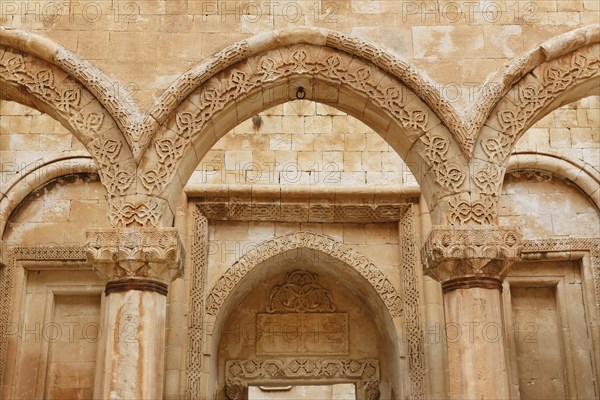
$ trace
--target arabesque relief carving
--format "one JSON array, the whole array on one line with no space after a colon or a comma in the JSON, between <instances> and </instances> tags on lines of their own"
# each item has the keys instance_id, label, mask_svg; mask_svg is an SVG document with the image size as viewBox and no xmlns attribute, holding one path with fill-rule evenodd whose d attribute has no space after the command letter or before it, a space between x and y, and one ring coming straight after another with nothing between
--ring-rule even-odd
<instances>
[{"instance_id":1,"label":"arabesque relief carving","mask_svg":"<svg viewBox=\"0 0 600 400\"><path fill-rule=\"evenodd\" d=\"M415 69L381 49L358 39L334 31L303 29L294 40L289 32L273 32L259 39L251 38L229 46L181 76L155 103L147 114L142 114L122 85L115 85L101 72L63 48L28 32L0 28L4 43L0 65L0 77L11 87L21 88L23 94L41 101L62 121L67 121L70 127L86 145L100 166L99 171L109 199L138 194L140 198L120 201L112 206L111 222L117 226L157 226L161 224L167 209L155 206L175 176L183 157L190 151L191 144L216 112L232 107L240 98L292 77L310 76L316 80L346 87L373 103L377 109L396 121L419 146L412 146L429 168L428 174L418 174L422 185L431 179L449 194L469 193L464 182L471 181L470 190L474 200L467 197L439 209L453 209L445 222L486 224L496 220L496 196L502 181L504 163L514 142L535 119L565 93L597 78L600 63L597 56L598 26L590 26L566 33L539 46L507 66L481 92L476 102L465 115L460 115L440 94L433 84ZM470 172L467 165L474 152L477 157L488 161ZM496 132L478 137L485 124ZM442 119L442 129L431 129L436 118ZM407 102L406 93L414 93L419 100ZM149 195L154 197L152 206L144 207ZM39 43L39 47L22 45L27 42ZM427 199L432 208L439 199ZM11 98L10 89L2 91Z\"/></svg>"},{"instance_id":2,"label":"arabesque relief carving","mask_svg":"<svg viewBox=\"0 0 600 400\"><path fill-rule=\"evenodd\" d=\"M321 360L309 359L273 359L271 360L227 360L225 368L225 390L227 397L231 400L242 399L246 392L248 384L254 382L275 382L279 379L288 381L295 379L299 380L331 378L348 379L355 381L357 385L358 398L366 400L378 400L380 394L379 387L380 380L378 360L330 359Z\"/></svg>"},{"instance_id":3,"label":"arabesque relief carving","mask_svg":"<svg viewBox=\"0 0 600 400\"><path fill-rule=\"evenodd\" d=\"M427 129L429 118L428 110L413 105L411 109L406 108L408 99L405 92L410 90L399 81L389 80L381 80L381 71L376 67L360 61L344 53L332 53L327 57L322 56L316 47L304 45L247 59L241 65L237 64L208 81L194 93L201 101L191 105L184 102L175 116L174 125L169 129L160 131L150 151L155 154L159 163L141 172L141 181L150 194L158 194L164 190L178 166L178 162L197 137L211 122L216 113L224 109L233 102L256 91L295 76L306 76L336 85L343 85L368 98L419 139L425 148L424 159L433 170L436 182L452 191L456 191L466 178L459 164L449 162L447 157L450 147L450 137L435 135ZM258 65L258 70L249 69L247 65Z\"/></svg>"},{"instance_id":4,"label":"arabesque relief carving","mask_svg":"<svg viewBox=\"0 0 600 400\"><path fill-rule=\"evenodd\" d=\"M268 313L287 312L334 312L336 309L331 291L321 286L317 281L317 274L308 271L300 270L295 270L286 274L284 282L273 287L269 295L269 305L266 310Z\"/></svg>"}]
</instances>

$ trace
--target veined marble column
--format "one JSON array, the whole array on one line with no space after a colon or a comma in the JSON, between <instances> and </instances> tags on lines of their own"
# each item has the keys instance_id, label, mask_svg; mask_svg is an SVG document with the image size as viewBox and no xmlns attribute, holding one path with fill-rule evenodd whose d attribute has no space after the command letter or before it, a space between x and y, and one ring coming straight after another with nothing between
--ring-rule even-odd
<instances>
[{"instance_id":1,"label":"veined marble column","mask_svg":"<svg viewBox=\"0 0 600 400\"><path fill-rule=\"evenodd\" d=\"M166 300L169 283L183 272L183 250L176 228L122 228L87 232L87 256L97 272L108 280L105 291L101 332L94 387L94 399L159 399L163 397Z\"/></svg>"},{"instance_id":2,"label":"veined marble column","mask_svg":"<svg viewBox=\"0 0 600 400\"><path fill-rule=\"evenodd\" d=\"M450 395L450 399L510 399L510 384L506 356L506 343L501 300L502 281L510 266L520 256L521 242L519 233L514 228L494 226L435 226L424 246L422 258L424 262L426 274L441 282L444 300L445 324L445 338L447 343Z\"/></svg>"}]
</instances>

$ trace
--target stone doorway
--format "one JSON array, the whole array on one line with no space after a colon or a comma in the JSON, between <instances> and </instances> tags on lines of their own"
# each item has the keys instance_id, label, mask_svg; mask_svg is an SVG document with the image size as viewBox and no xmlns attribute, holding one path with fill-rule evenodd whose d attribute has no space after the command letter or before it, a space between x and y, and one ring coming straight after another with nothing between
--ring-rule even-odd
<instances>
[{"instance_id":1,"label":"stone doorway","mask_svg":"<svg viewBox=\"0 0 600 400\"><path fill-rule=\"evenodd\" d=\"M356 399L356 388L354 384L350 383L344 384L320 385L272 386L250 386L248 390L248 400L286 400L309 399L338 400L347 400Z\"/></svg>"},{"instance_id":2,"label":"stone doorway","mask_svg":"<svg viewBox=\"0 0 600 400\"><path fill-rule=\"evenodd\" d=\"M229 315L221 326L217 363L218 396L232 399L293 398L340 398L373 399L400 386L390 350L392 338L386 335L385 323L378 321L380 317L361 295L360 290L351 290L352 285L336 277L326 259L311 260L306 253L299 252L291 259L279 263L278 267L264 268L262 278ZM345 271L338 271L341 277ZM315 391L322 393L316 397Z\"/></svg>"}]
</instances>

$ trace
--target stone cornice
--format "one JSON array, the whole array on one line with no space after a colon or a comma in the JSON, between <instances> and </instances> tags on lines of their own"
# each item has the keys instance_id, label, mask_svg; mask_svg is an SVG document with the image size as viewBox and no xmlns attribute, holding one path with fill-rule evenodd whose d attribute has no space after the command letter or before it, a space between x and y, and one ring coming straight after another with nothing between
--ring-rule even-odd
<instances>
[{"instance_id":1,"label":"stone cornice","mask_svg":"<svg viewBox=\"0 0 600 400\"><path fill-rule=\"evenodd\" d=\"M445 290L452 290L464 287L499 287L511 264L519 258L522 247L522 240L519 232L516 228L499 226L434 226L422 249L422 258L424 265L424 273L442 283Z\"/></svg>"},{"instance_id":2,"label":"stone cornice","mask_svg":"<svg viewBox=\"0 0 600 400\"><path fill-rule=\"evenodd\" d=\"M208 185L194 190L186 190L186 194L196 203L209 220L262 221L311 222L364 222L368 223L379 222L396 222L400 220L410 203L417 202L420 192L418 188L372 188L372 190L362 191L355 188L290 187L241 185L237 186Z\"/></svg>"},{"instance_id":3,"label":"stone cornice","mask_svg":"<svg viewBox=\"0 0 600 400\"><path fill-rule=\"evenodd\" d=\"M146 279L168 284L176 278L182 276L183 270L184 250L176 228L122 228L87 231L86 255L88 260L100 275L111 281L130 279Z\"/></svg>"}]
</instances>

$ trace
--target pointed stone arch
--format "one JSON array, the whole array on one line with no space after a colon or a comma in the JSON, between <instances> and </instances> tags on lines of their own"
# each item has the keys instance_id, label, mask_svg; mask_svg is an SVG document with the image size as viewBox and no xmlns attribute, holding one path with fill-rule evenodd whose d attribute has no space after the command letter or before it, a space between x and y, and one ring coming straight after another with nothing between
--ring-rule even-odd
<instances>
[{"instance_id":1,"label":"pointed stone arch","mask_svg":"<svg viewBox=\"0 0 600 400\"><path fill-rule=\"evenodd\" d=\"M465 161L460 145L435 111L404 81L409 81L413 87L425 80L411 68L381 51L371 58L380 61L375 62L366 57L369 52L363 48L353 50L355 54L339 49L352 47L330 32L325 35L319 31L307 30L307 39L290 39L290 32L284 32L267 40L260 38L239 43L223 51L228 57L219 54L206 69L197 68L188 74L168 91L174 103L185 95L168 118L161 111L170 108L154 109L155 118L163 122L147 150L140 166L140 182L147 195L166 197L170 204L175 204L183 187L202 158L219 139L239 123L270 107L299 98L320 102L337 108L361 120L380 134L405 161L419 182L435 216L437 199L448 195L467 191ZM394 74L379 66L384 64L382 58L389 61L388 69L395 68L399 74ZM443 102L437 93L428 97L430 102ZM433 86L422 85L421 89L428 93L434 93Z\"/></svg>"},{"instance_id":2,"label":"pointed stone arch","mask_svg":"<svg viewBox=\"0 0 600 400\"><path fill-rule=\"evenodd\" d=\"M372 287L378 294L392 318L401 316L403 302L400 294L390 281L377 267L373 262L366 257L345 244L337 241L329 236L308 231L299 231L294 233L281 236L261 242L245 254L228 269L224 273L217 281L209 292L206 299L206 314L216 317L229 295L239 282L251 271L261 263L278 255L295 250L306 249L318 251L348 266L360 274Z\"/></svg>"},{"instance_id":3,"label":"pointed stone arch","mask_svg":"<svg viewBox=\"0 0 600 400\"><path fill-rule=\"evenodd\" d=\"M600 213L600 173L588 164L582 163L581 161L568 159L557 153L543 152L520 152L512 154L508 162L506 172L514 174L536 172L541 172L568 182L576 186L588 199L596 208Z\"/></svg>"},{"instance_id":4,"label":"pointed stone arch","mask_svg":"<svg viewBox=\"0 0 600 400\"><path fill-rule=\"evenodd\" d=\"M27 172L8 184L6 188L0 194L0 240L3 236L5 227L12 213L21 203L31 193L55 179L63 176L77 174L97 174L97 168L91 157L69 157L45 163Z\"/></svg>"},{"instance_id":5,"label":"pointed stone arch","mask_svg":"<svg viewBox=\"0 0 600 400\"><path fill-rule=\"evenodd\" d=\"M498 215L497 204L510 155L520 137L536 122L552 111L566 104L597 93L600 87L600 27L596 25L574 30L558 36L544 43L520 57L504 69L481 90L480 95L468 117L476 139L469 165L470 192L468 202L458 197L450 202L447 214L451 224L463 224L474 220L479 223L497 223Z\"/></svg>"},{"instance_id":6,"label":"pointed stone arch","mask_svg":"<svg viewBox=\"0 0 600 400\"><path fill-rule=\"evenodd\" d=\"M14 31L0 28L0 37L2 41L0 48L0 97L6 100L15 101L32 107L51 116L68 129L87 149L98 166L98 171L109 198L124 196L135 193L135 162L130 147L130 140L123 134L113 115L102 103L111 102L111 96L101 92L91 92L81 81L81 76L88 74L88 84L102 82L105 91L110 91L111 84L89 65L80 60L63 48L39 36L21 31ZM62 68L69 64L78 73ZM127 118L127 111L121 110L123 118Z\"/></svg>"}]
</instances>

